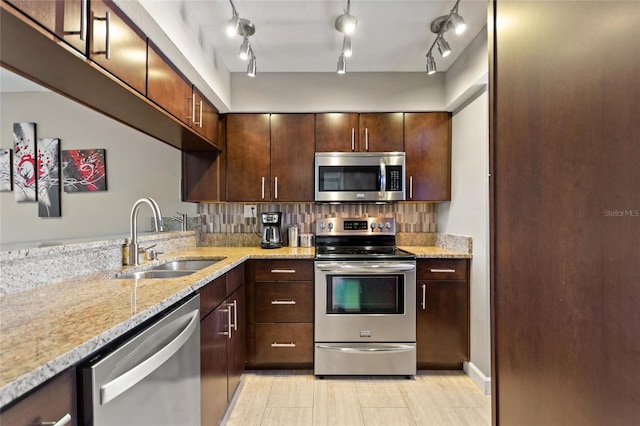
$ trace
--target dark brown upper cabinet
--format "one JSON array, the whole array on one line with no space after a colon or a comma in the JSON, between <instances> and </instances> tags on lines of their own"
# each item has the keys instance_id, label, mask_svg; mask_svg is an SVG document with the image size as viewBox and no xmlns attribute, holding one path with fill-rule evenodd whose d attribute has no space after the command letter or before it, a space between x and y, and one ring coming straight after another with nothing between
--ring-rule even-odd
<instances>
[{"instance_id":1,"label":"dark brown upper cabinet","mask_svg":"<svg viewBox=\"0 0 640 426\"><path fill-rule=\"evenodd\" d=\"M394 113L363 113L359 114L359 151L364 152L390 152L395 151L400 152L404 151L404 115L401 111Z\"/></svg>"},{"instance_id":2,"label":"dark brown upper cabinet","mask_svg":"<svg viewBox=\"0 0 640 426\"><path fill-rule=\"evenodd\" d=\"M451 200L451 114L447 112L431 112L429 113L405 113L405 142L404 147L406 154L406 197L407 201L446 201Z\"/></svg>"},{"instance_id":3,"label":"dark brown upper cabinet","mask_svg":"<svg viewBox=\"0 0 640 426\"><path fill-rule=\"evenodd\" d=\"M316 143L316 151L321 152L350 152L359 150L359 114L355 113L318 113L316 116L315 133Z\"/></svg>"},{"instance_id":4,"label":"dark brown upper cabinet","mask_svg":"<svg viewBox=\"0 0 640 426\"><path fill-rule=\"evenodd\" d=\"M193 89L192 116L192 128L208 140L216 144L218 131L219 115L217 110L198 89L194 85Z\"/></svg>"},{"instance_id":5,"label":"dark brown upper cabinet","mask_svg":"<svg viewBox=\"0 0 640 426\"><path fill-rule=\"evenodd\" d=\"M93 0L90 3L90 41L89 46L91 59L140 93L146 94L147 41L145 36L111 1Z\"/></svg>"},{"instance_id":6,"label":"dark brown upper cabinet","mask_svg":"<svg viewBox=\"0 0 640 426\"><path fill-rule=\"evenodd\" d=\"M6 0L32 19L62 40L82 53L86 55L86 50L88 35L87 15L86 10L87 0Z\"/></svg>"}]
</instances>

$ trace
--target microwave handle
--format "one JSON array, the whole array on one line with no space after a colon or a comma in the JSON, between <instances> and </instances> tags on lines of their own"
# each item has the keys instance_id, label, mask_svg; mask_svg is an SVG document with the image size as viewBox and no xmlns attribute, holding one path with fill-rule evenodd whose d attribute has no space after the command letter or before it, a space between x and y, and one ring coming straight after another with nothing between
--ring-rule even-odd
<instances>
[{"instance_id":1,"label":"microwave handle","mask_svg":"<svg viewBox=\"0 0 640 426\"><path fill-rule=\"evenodd\" d=\"M382 200L383 199L385 198L386 190L386 166L383 159L381 159L380 162L380 187L379 196Z\"/></svg>"}]
</instances>

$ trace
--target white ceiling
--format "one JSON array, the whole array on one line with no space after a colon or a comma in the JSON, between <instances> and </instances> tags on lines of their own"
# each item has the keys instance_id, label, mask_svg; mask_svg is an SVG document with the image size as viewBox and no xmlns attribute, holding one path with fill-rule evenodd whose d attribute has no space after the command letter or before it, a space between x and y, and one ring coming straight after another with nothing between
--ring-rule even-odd
<instances>
[{"instance_id":1,"label":"white ceiling","mask_svg":"<svg viewBox=\"0 0 640 426\"><path fill-rule=\"evenodd\" d=\"M257 0L251 1L233 0L240 17L252 20L256 27L256 33L249 39L257 59L258 72L335 72L342 47L343 35L335 29L334 21L347 8L347 0L338 1L328 0ZM351 12L358 20L358 27L353 36L353 56L347 60L347 72L425 72L426 60L425 56L436 36L430 30L430 22L439 16L447 15L456 1L424 0L351 0ZM208 41L231 72L245 72L248 63L239 59L238 51L243 39L239 36L229 38L224 31L227 21L232 17L232 9L228 0L161 0L166 1L183 1L190 13L199 25L200 36ZM487 23L487 0L461 0L458 11L468 25L467 31L459 36L450 31L444 35L454 52L446 58L441 58L435 47L434 51L438 72L446 70Z\"/></svg>"}]
</instances>

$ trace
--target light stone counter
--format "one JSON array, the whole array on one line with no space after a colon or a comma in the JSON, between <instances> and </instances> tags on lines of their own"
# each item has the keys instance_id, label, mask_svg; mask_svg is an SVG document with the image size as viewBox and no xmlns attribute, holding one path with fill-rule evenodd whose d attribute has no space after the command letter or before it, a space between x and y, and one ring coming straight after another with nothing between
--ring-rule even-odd
<instances>
[{"instance_id":1,"label":"light stone counter","mask_svg":"<svg viewBox=\"0 0 640 426\"><path fill-rule=\"evenodd\" d=\"M315 253L314 248L287 248L264 250L257 247L200 247L186 249L162 255L161 260L152 262L132 270L148 269L156 264L178 259L225 258L215 264L193 274L179 278L146 280L112 279L116 274L124 271L105 271L6 295L0 297L0 406L3 406L76 363L133 328L187 296L214 279L250 258L257 259L295 258L312 259Z\"/></svg>"},{"instance_id":2,"label":"light stone counter","mask_svg":"<svg viewBox=\"0 0 640 426\"><path fill-rule=\"evenodd\" d=\"M472 258L472 255L470 253L461 251L453 250L448 248L433 246L400 246L398 247L409 252L415 254L418 259L423 258Z\"/></svg>"}]
</instances>

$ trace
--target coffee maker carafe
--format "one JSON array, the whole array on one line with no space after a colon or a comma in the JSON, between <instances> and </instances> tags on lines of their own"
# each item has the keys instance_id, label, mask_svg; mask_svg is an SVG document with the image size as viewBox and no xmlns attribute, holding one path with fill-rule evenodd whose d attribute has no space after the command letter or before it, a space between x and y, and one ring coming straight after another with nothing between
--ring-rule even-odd
<instances>
[{"instance_id":1,"label":"coffee maker carafe","mask_svg":"<svg viewBox=\"0 0 640 426\"><path fill-rule=\"evenodd\" d=\"M265 213L261 213L261 219L263 227L261 246L263 248L278 248L282 247L281 223L282 213L280 212L267 212Z\"/></svg>"}]
</instances>

